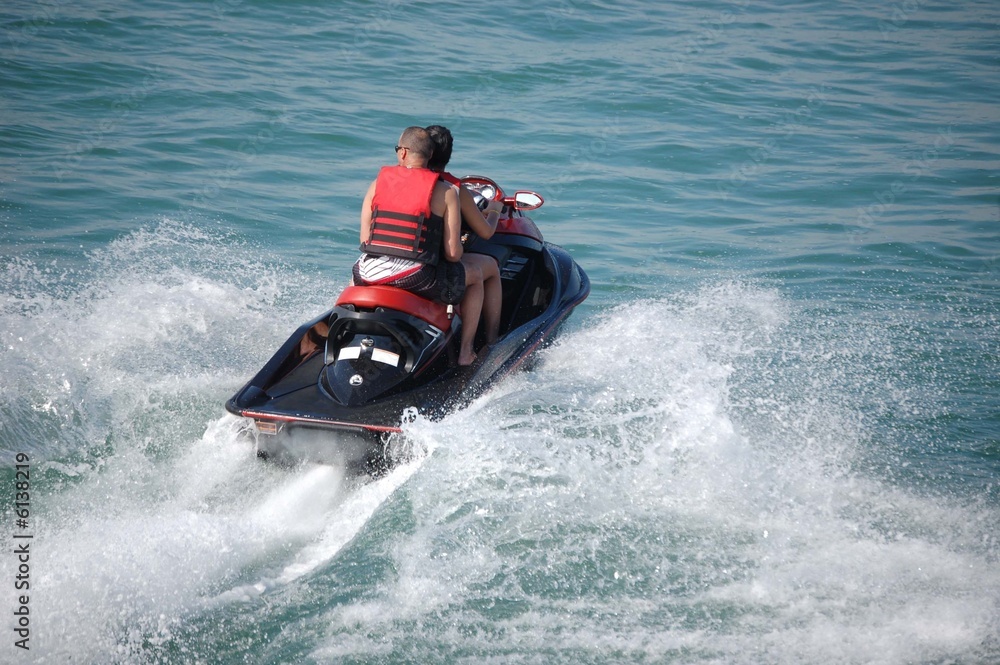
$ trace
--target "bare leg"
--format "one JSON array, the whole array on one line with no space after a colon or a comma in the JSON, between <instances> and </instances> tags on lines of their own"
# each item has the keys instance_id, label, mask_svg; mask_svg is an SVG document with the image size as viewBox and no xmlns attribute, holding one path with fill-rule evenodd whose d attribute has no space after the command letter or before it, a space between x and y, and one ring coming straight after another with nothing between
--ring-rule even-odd
<instances>
[{"instance_id":1,"label":"bare leg","mask_svg":"<svg viewBox=\"0 0 1000 665\"><path fill-rule=\"evenodd\" d=\"M470 365L475 361L476 357L473 347L474 340L483 304L484 291L480 271L472 266L466 266L466 274L467 284L465 294L461 302L462 320L461 346L458 361L459 365Z\"/></svg>"},{"instance_id":2,"label":"bare leg","mask_svg":"<svg viewBox=\"0 0 1000 665\"><path fill-rule=\"evenodd\" d=\"M493 344L497 341L499 330L502 302L502 290L498 264L494 259L487 257L487 265L484 269L484 322L486 326L486 344Z\"/></svg>"},{"instance_id":3,"label":"bare leg","mask_svg":"<svg viewBox=\"0 0 1000 665\"><path fill-rule=\"evenodd\" d=\"M468 254L463 257L463 261L468 260L469 264L475 265L480 269L484 288L483 321L485 328L486 344L492 344L496 342L498 335L502 304L502 291L498 263L491 257L480 254Z\"/></svg>"}]
</instances>

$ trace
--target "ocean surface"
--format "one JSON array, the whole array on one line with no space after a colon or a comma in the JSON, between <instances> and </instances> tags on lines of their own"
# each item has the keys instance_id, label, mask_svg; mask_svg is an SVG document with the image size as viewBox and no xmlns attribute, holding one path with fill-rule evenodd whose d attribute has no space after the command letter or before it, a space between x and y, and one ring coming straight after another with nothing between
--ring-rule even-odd
<instances>
[{"instance_id":1,"label":"ocean surface","mask_svg":"<svg viewBox=\"0 0 1000 665\"><path fill-rule=\"evenodd\" d=\"M0 8L0 262L0 661L14 663L768 663L993 664L1000 658L1000 8L994 0L855 2L592 2L561 0L502 4L235 0L120 2L7 0ZM260 463L223 405L300 323L327 309L348 279L363 192L407 125L447 124L456 135L453 172L490 175L508 189L536 189L547 201L532 215L548 240L567 248L592 279L593 291L534 367L439 423L419 419L404 428L411 461L367 483L331 466Z\"/></svg>"}]
</instances>

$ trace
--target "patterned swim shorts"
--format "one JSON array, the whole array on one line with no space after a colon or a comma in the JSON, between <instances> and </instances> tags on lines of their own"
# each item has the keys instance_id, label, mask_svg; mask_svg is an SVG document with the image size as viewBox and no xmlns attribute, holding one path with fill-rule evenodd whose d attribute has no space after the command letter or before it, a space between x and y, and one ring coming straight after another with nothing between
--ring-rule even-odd
<instances>
[{"instance_id":1,"label":"patterned swim shorts","mask_svg":"<svg viewBox=\"0 0 1000 665\"><path fill-rule=\"evenodd\" d=\"M375 284L392 286L404 289L428 299L449 304L456 304L460 302L465 293L465 266L460 262L441 261L436 265L423 265L417 271L409 273L397 278L385 281L371 282L364 279L361 274L360 264L364 256L352 268L354 283L358 285L370 285Z\"/></svg>"}]
</instances>

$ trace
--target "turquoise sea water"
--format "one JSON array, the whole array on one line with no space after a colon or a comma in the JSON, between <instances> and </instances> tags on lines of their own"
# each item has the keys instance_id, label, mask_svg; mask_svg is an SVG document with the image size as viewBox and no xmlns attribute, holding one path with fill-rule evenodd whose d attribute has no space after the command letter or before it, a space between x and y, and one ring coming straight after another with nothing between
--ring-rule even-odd
<instances>
[{"instance_id":1,"label":"turquoise sea water","mask_svg":"<svg viewBox=\"0 0 1000 665\"><path fill-rule=\"evenodd\" d=\"M450 2L22 2L0 7L0 445L2 662L107 663L1000 663L1000 6L985 0L958 4L905 0L879 6L826 2L516 2L496 7ZM277 468L257 462L222 406L298 324L325 309L348 279L363 191L406 125L446 124L456 133L454 172L488 174L509 189L531 188L547 199L533 215L548 240L566 247L589 274L594 290L538 364L442 422L416 421L405 432L417 459L377 481L362 485L330 467ZM30 651L18 650L15 537L30 530ZM30 458L30 520L26 531L15 524L16 454Z\"/></svg>"}]
</instances>

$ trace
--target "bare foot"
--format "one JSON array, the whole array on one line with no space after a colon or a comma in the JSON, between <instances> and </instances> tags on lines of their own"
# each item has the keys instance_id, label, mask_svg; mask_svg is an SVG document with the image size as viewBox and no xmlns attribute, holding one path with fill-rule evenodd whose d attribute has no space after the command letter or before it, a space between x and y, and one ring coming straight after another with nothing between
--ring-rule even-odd
<instances>
[{"instance_id":1,"label":"bare foot","mask_svg":"<svg viewBox=\"0 0 1000 665\"><path fill-rule=\"evenodd\" d=\"M477 358L476 354L470 351L467 355L465 352L460 352L458 362L459 366L468 366L474 363Z\"/></svg>"},{"instance_id":2,"label":"bare foot","mask_svg":"<svg viewBox=\"0 0 1000 665\"><path fill-rule=\"evenodd\" d=\"M320 322L308 330L300 341L299 348L299 354L302 359L306 358L319 350L329 332L329 326L324 322Z\"/></svg>"},{"instance_id":3,"label":"bare foot","mask_svg":"<svg viewBox=\"0 0 1000 665\"><path fill-rule=\"evenodd\" d=\"M313 354L320 347L312 340L308 334L301 339L299 347L299 355L301 358L305 358Z\"/></svg>"}]
</instances>

